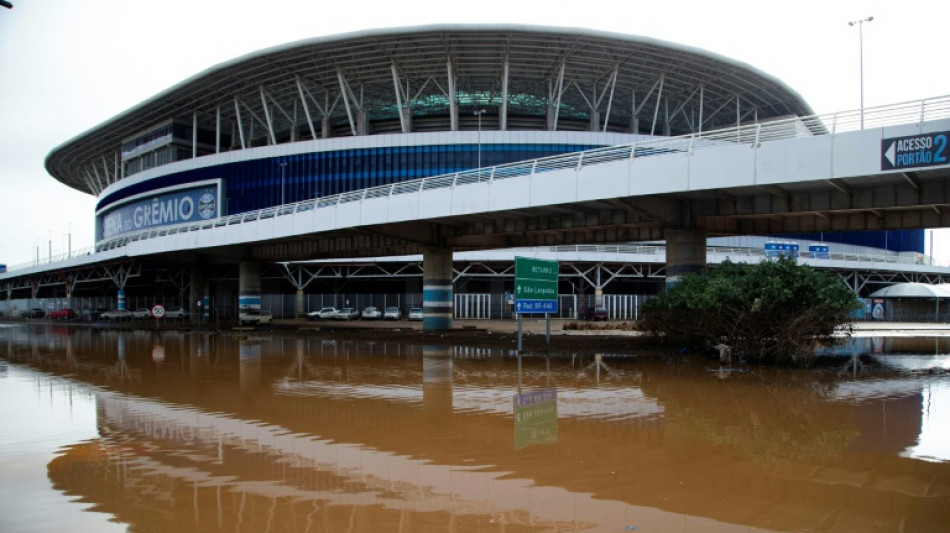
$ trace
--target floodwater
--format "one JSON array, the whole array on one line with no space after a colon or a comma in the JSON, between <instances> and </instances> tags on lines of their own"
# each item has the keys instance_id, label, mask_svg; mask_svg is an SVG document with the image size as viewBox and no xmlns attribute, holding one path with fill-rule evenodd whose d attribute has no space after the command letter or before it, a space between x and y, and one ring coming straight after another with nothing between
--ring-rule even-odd
<instances>
[{"instance_id":1,"label":"floodwater","mask_svg":"<svg viewBox=\"0 0 950 533\"><path fill-rule=\"evenodd\" d=\"M195 332L116 331L81 327L0 325L0 531L34 531L459 532L610 531L673 532L936 532L950 529L950 338L863 338L821 370L722 368L707 362L638 357L634 354L586 354L520 357L499 350Z\"/></svg>"}]
</instances>

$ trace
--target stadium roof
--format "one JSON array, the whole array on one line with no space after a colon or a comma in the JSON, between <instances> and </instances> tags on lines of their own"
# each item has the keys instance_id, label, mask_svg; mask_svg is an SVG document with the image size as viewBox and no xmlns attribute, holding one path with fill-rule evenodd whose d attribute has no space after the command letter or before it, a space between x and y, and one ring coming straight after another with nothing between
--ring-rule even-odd
<instances>
[{"instance_id":1,"label":"stadium roof","mask_svg":"<svg viewBox=\"0 0 950 533\"><path fill-rule=\"evenodd\" d=\"M248 140L248 147L289 141L293 137L273 132L307 129L318 138L321 118L328 118L334 136L360 134L354 115L371 123L369 133L408 131L400 123L399 106L411 108L413 128L432 130L475 129L471 111L485 109L487 120L504 106L506 116L523 118L520 126L513 119L507 129L544 129L545 114L556 113L555 129L589 130L596 110L598 128L608 131L633 131L636 117L641 130L678 134L779 117L814 114L801 97L781 81L744 63L699 49L649 38L581 29L511 25L441 25L371 30L304 40L264 49L209 68L56 147L46 158L46 168L53 177L76 189L94 194L119 178L120 143L174 117L190 125L195 116L201 125L212 128L219 122L229 133L239 120L246 130L254 122L258 138ZM666 132L656 128L657 122L665 125Z\"/></svg>"}]
</instances>

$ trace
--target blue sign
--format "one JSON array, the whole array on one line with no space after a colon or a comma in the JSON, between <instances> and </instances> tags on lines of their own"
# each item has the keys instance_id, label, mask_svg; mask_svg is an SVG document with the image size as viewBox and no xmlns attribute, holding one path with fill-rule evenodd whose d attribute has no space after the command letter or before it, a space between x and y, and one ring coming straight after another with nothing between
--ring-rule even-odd
<instances>
[{"instance_id":1,"label":"blue sign","mask_svg":"<svg viewBox=\"0 0 950 533\"><path fill-rule=\"evenodd\" d=\"M950 147L948 147L948 138L950 138L950 132L931 133L885 139L881 140L881 170L888 170L945 165L950 164Z\"/></svg>"},{"instance_id":2,"label":"blue sign","mask_svg":"<svg viewBox=\"0 0 950 533\"><path fill-rule=\"evenodd\" d=\"M808 250L810 258L815 258L826 259L830 258L830 249L828 245L810 244Z\"/></svg>"},{"instance_id":3,"label":"blue sign","mask_svg":"<svg viewBox=\"0 0 950 533\"><path fill-rule=\"evenodd\" d=\"M219 216L218 188L216 184L177 190L131 201L101 214L97 218L97 240L103 240L127 233L153 228L210 219Z\"/></svg>"},{"instance_id":4,"label":"blue sign","mask_svg":"<svg viewBox=\"0 0 950 533\"><path fill-rule=\"evenodd\" d=\"M780 242L770 241L765 243L764 250L766 257L773 257L782 256L794 258L799 256L799 251L800 247L798 243L792 242Z\"/></svg>"},{"instance_id":5,"label":"blue sign","mask_svg":"<svg viewBox=\"0 0 950 533\"><path fill-rule=\"evenodd\" d=\"M558 300L515 300L515 313L558 313Z\"/></svg>"}]
</instances>

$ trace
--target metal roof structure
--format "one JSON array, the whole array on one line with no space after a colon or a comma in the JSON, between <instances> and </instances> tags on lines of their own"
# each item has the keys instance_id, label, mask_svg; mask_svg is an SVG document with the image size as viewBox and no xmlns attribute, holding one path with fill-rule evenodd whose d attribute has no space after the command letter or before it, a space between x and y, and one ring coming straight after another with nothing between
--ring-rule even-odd
<instances>
[{"instance_id":1,"label":"metal roof structure","mask_svg":"<svg viewBox=\"0 0 950 533\"><path fill-rule=\"evenodd\" d=\"M913 282L907 282L896 284L882 288L870 294L868 298L946 298L950 297L950 288L945 284L932 284Z\"/></svg>"},{"instance_id":2,"label":"metal roof structure","mask_svg":"<svg viewBox=\"0 0 950 533\"><path fill-rule=\"evenodd\" d=\"M778 117L812 115L812 110L798 94L775 78L748 65L707 51L648 38L580 29L507 25L441 25L373 30L305 40L261 50L209 68L60 145L47 156L46 168L54 178L78 190L92 194L121 179L121 142L171 119L216 130L234 132L227 150L346 135L476 129L474 111L486 129L639 132L672 135L705 131L742 122L763 121Z\"/></svg>"}]
</instances>

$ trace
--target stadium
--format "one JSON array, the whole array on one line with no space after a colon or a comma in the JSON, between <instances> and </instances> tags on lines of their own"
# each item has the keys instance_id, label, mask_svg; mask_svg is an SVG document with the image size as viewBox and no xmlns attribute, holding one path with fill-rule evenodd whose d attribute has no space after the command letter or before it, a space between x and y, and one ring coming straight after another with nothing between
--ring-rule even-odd
<instances>
[{"instance_id":1,"label":"stadium","mask_svg":"<svg viewBox=\"0 0 950 533\"><path fill-rule=\"evenodd\" d=\"M262 50L207 69L54 148L45 160L48 173L68 187L97 196L95 254L119 248L143 232L226 217L416 179L587 150L814 115L809 106L792 88L756 68L707 51L642 37L569 28L446 25L375 30L306 40ZM119 307L159 299L188 307L194 301L229 317L240 306L268 306L267 295L295 298L294 313L326 303L325 294L333 294L334 305L349 290L356 306L378 301L371 294L402 294L410 302L422 286L419 258L380 258L369 251L312 264L279 262L233 271L239 257L192 256L189 264L157 258L131 268L137 274L118 284L113 276L88 277L88 282L69 287L54 281L34 283L30 298L98 298L117 285ZM832 253L894 254L919 263L925 246L923 229L882 231L802 233L748 241L722 241L712 246L763 249L763 242L776 240L829 243ZM502 294L511 287L510 258L486 253L465 259L454 270L470 277L455 297L470 291L497 296L483 313L494 317L503 311ZM615 292L647 296L662 289L663 269L655 265L612 276ZM577 283L562 281L562 292L584 294L585 279L598 299L612 286L585 274L587 266L576 266ZM578 264L617 264L611 272L624 271L631 258L603 259L600 248L587 256L577 246L570 252ZM349 276L356 284L341 288L342 270L377 271L377 275ZM7 299L30 286L29 281L7 281ZM332 273L311 276L312 286L299 281L301 269ZM177 283L156 283L176 268L182 272ZM322 291L319 303L310 303L309 296ZM247 286L239 277L259 278Z\"/></svg>"}]
</instances>

